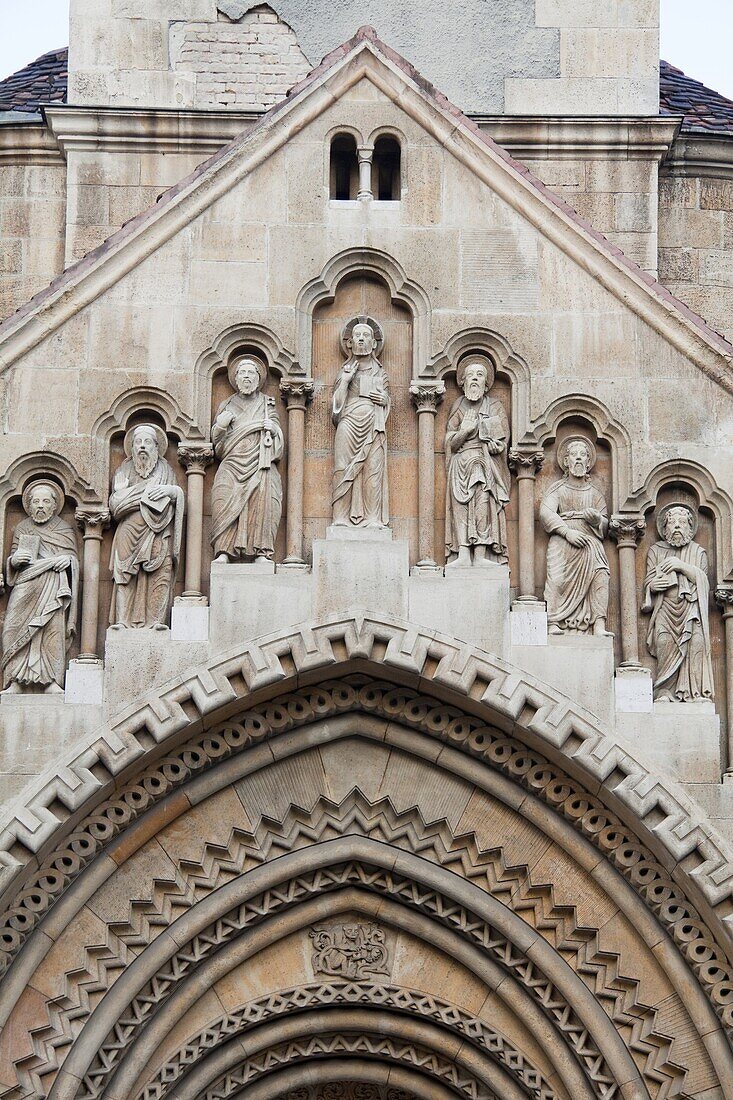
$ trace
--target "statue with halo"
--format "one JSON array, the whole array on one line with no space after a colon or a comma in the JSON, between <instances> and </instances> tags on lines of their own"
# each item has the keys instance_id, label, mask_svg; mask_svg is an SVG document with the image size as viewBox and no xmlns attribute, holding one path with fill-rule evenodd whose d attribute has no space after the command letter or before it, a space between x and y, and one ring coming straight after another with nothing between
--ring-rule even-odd
<instances>
[{"instance_id":1,"label":"statue with halo","mask_svg":"<svg viewBox=\"0 0 733 1100\"><path fill-rule=\"evenodd\" d=\"M388 377L378 358L384 345L384 336L380 325L372 318L361 316L348 321L342 332L341 343L347 358L337 378L332 400L332 418L336 426L332 501L334 525L370 528L383 528L389 525L389 508L386 424L390 409Z\"/></svg>"}]
</instances>

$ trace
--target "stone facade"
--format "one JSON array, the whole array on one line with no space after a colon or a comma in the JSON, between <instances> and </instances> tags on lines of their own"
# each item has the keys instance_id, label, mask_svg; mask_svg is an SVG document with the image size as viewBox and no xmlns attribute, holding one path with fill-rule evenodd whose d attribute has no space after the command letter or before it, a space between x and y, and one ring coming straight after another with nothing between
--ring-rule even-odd
<instances>
[{"instance_id":1,"label":"stone facade","mask_svg":"<svg viewBox=\"0 0 733 1100\"><path fill-rule=\"evenodd\" d=\"M3 691L0 695L0 1096L20 1098L331 1100L629 1100L733 1098L731 898L733 894L733 345L650 275L657 258L678 262L655 198L691 181L663 157L678 147L677 123L656 115L644 77L657 21L656 4L496 4L500 95L469 120L398 53L440 76L438 8L415 29L412 56L391 3L379 9L395 40L367 28L338 43L349 9L189 0L74 2L68 103L29 125L25 161L7 167L9 209L33 210L40 167L64 181L54 281L29 300L23 232L7 294L18 307L0 326ZM557 92L551 121L511 117L518 87L524 97ZM601 91L617 120L564 119ZM678 247L711 271L692 217ZM454 43L449 91L473 88ZM338 47L289 91L321 43ZM511 68L502 61L502 34L522 55ZM715 190L709 177L694 180L697 205ZM535 77L518 75L537 50Z\"/></svg>"}]
</instances>

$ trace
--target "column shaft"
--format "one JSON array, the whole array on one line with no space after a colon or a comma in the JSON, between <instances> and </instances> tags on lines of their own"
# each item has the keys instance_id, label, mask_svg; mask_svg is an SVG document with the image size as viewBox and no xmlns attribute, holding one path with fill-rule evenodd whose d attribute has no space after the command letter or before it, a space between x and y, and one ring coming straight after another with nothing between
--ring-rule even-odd
<instances>
[{"instance_id":1,"label":"column shaft","mask_svg":"<svg viewBox=\"0 0 733 1100\"><path fill-rule=\"evenodd\" d=\"M435 522L435 419L437 408L445 395L445 385L442 381L416 382L410 385L410 395L418 413L418 566L435 566L434 526Z\"/></svg>"},{"instance_id":2,"label":"column shaft","mask_svg":"<svg viewBox=\"0 0 733 1100\"><path fill-rule=\"evenodd\" d=\"M625 542L619 544L620 604L622 661L623 665L639 665L637 596L636 589L636 544Z\"/></svg>"},{"instance_id":3,"label":"column shaft","mask_svg":"<svg viewBox=\"0 0 733 1100\"><path fill-rule=\"evenodd\" d=\"M110 514L105 510L95 511L81 508L76 511L75 516L83 531L82 592L80 643L79 660L98 660L97 647L97 640L99 616L99 590L101 545L104 528L110 523Z\"/></svg>"},{"instance_id":4,"label":"column shaft","mask_svg":"<svg viewBox=\"0 0 733 1100\"><path fill-rule=\"evenodd\" d=\"M200 602L204 602L202 590L203 517L205 470L209 463L213 460L214 452L211 444L196 442L182 442L178 448L179 459L186 472L187 481L186 490L186 544L183 598Z\"/></svg>"},{"instance_id":5,"label":"column shaft","mask_svg":"<svg viewBox=\"0 0 733 1100\"><path fill-rule=\"evenodd\" d=\"M303 528L305 437L305 419L306 409L315 392L315 383L309 379L285 378L280 382L280 391L288 410L286 554L285 564L303 564Z\"/></svg>"},{"instance_id":6,"label":"column shaft","mask_svg":"<svg viewBox=\"0 0 733 1100\"><path fill-rule=\"evenodd\" d=\"M518 599L526 601L535 601L535 484L537 472L541 469L544 461L544 453L540 450L528 450L517 448L510 451L508 457L509 467L515 471L518 483Z\"/></svg>"}]
</instances>

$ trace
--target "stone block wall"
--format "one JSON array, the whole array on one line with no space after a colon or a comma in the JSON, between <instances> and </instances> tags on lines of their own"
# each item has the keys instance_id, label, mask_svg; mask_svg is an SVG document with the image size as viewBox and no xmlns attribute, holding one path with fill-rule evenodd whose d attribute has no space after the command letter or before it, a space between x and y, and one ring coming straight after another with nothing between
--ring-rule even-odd
<instances>
[{"instance_id":1,"label":"stone block wall","mask_svg":"<svg viewBox=\"0 0 733 1100\"><path fill-rule=\"evenodd\" d=\"M710 324L729 339L733 338L733 178L722 179L669 176L660 179L659 196L659 275L663 283Z\"/></svg>"},{"instance_id":2,"label":"stone block wall","mask_svg":"<svg viewBox=\"0 0 733 1100\"><path fill-rule=\"evenodd\" d=\"M381 38L406 57L456 104L470 113L609 116L656 114L658 103L658 0L464 0L447 6L442 0L365 0L335 4L323 0L274 0L267 8L237 0L89 0L72 0L69 66L69 102L79 104L178 107L226 105L270 106L302 75L366 24L372 24Z\"/></svg>"},{"instance_id":3,"label":"stone block wall","mask_svg":"<svg viewBox=\"0 0 733 1100\"><path fill-rule=\"evenodd\" d=\"M8 316L43 287L63 269L64 249L66 176L62 162L57 165L19 163L0 166L0 317Z\"/></svg>"}]
</instances>

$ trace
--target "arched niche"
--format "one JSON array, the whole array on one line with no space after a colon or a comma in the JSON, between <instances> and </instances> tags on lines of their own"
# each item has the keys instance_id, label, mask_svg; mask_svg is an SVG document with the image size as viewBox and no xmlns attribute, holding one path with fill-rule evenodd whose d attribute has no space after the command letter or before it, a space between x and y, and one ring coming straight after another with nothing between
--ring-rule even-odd
<instances>
[{"instance_id":1,"label":"arched niche","mask_svg":"<svg viewBox=\"0 0 733 1100\"><path fill-rule=\"evenodd\" d=\"M384 278L369 271L351 273L339 281L334 293L316 304L312 317L312 375L316 384L314 398L306 419L305 458L304 531L307 558L314 538L322 538L330 521L335 429L331 416L331 402L334 385L345 358L340 341L343 326L357 315L373 316L383 328L385 340L380 359L389 377L392 410L387 422L388 461L390 504L390 523L395 537L410 540L410 560L417 561L417 482L417 418L408 396L412 374L414 335L413 317L407 303L395 297Z\"/></svg>"},{"instance_id":2,"label":"arched niche","mask_svg":"<svg viewBox=\"0 0 733 1100\"><path fill-rule=\"evenodd\" d=\"M447 561L447 528L446 524L447 470L445 438L448 422L454 405L463 396L457 381L457 370L462 363L469 359L483 361L495 375L490 394L501 402L510 425L510 435L507 451L512 447L513 393L513 378L498 355L492 341L476 336L475 342L467 339L454 343L446 365L442 368L440 376L445 385L445 396L435 415L435 546L436 560L440 566ZM518 538L516 495L512 490L512 477L507 467L507 482L510 488L510 500L506 510L507 533L509 560L512 575L516 577Z\"/></svg>"},{"instance_id":3,"label":"arched niche","mask_svg":"<svg viewBox=\"0 0 733 1100\"><path fill-rule=\"evenodd\" d=\"M544 437L540 445L544 452L544 463L536 478L535 493L536 520L535 527L535 561L536 597L543 600L547 566L547 552L549 537L540 520L539 510L543 499L553 485L564 477L563 471L558 464L557 457L560 444L570 436L578 436L590 440L596 452L596 462L589 479L601 492L606 502L609 518L613 511L614 490L614 452L610 440L599 433L595 424L588 415L566 413L553 422L552 434ZM614 634L614 647L616 663L621 663L620 615L618 558L612 541L607 537L604 543L610 567L610 587L607 629ZM573 408L572 402L568 402L568 407Z\"/></svg>"},{"instance_id":4,"label":"arched niche","mask_svg":"<svg viewBox=\"0 0 733 1100\"><path fill-rule=\"evenodd\" d=\"M279 386L282 377L293 377L294 362L270 332L257 326L241 325L229 330L218 340L217 359L209 356L206 372L209 387L208 396L209 404L204 420L207 436L221 406L235 392L228 377L229 365L242 356L250 356L268 369L262 392L274 401L285 444L283 459L278 465L283 486L283 511L275 545L275 561L280 562L285 558L287 513L287 476L286 472L288 429L287 409L282 399ZM202 563L202 590L207 596L209 589L210 565L213 558L211 539L212 493L217 464L217 459L206 468L204 495Z\"/></svg>"},{"instance_id":5,"label":"arched niche","mask_svg":"<svg viewBox=\"0 0 733 1100\"><path fill-rule=\"evenodd\" d=\"M64 504L59 514L69 525L76 534L77 553L80 567L80 583L84 583L81 575L82 551L82 540L75 518L75 509L85 504L92 505L97 503L95 495L89 486L79 478L74 469L66 459L54 454L36 452L11 465L0 485L0 505L2 518L0 571L4 574L16 525L27 517L21 499L26 488L35 481L44 480L54 485L64 497ZM77 595L77 621L69 624L75 628L74 636L67 648L67 660L76 657L79 651L79 626L78 617L81 606L81 586ZM3 628L10 591L6 589L0 600L0 633Z\"/></svg>"},{"instance_id":6,"label":"arched niche","mask_svg":"<svg viewBox=\"0 0 733 1100\"><path fill-rule=\"evenodd\" d=\"M673 463L658 467L648 481L645 494L641 501L641 510L646 520L646 529L639 543L636 556L637 587L639 606L641 603L649 549L662 538L657 528L658 512L667 505L677 502L688 504L698 515L698 527L695 539L707 552L710 587L708 609L715 690L715 710L721 717L721 731L725 731L730 703L726 694L726 656L725 629L720 609L715 600L716 579L721 576L720 548L722 542L720 504L721 493L714 505L704 489L704 482L693 467ZM647 640L650 616L642 612L639 616L639 651L642 663L655 674L656 662L649 652ZM725 751L725 737L721 732L721 751Z\"/></svg>"}]
</instances>

